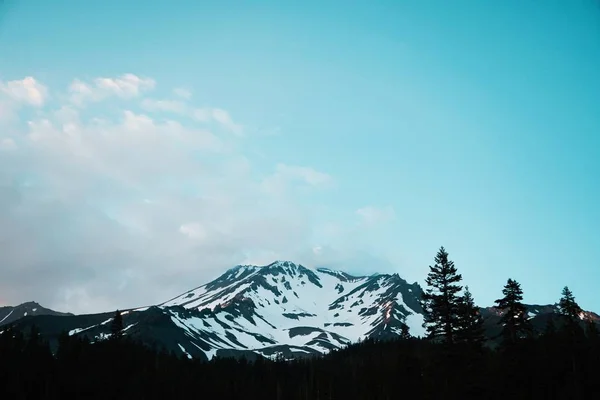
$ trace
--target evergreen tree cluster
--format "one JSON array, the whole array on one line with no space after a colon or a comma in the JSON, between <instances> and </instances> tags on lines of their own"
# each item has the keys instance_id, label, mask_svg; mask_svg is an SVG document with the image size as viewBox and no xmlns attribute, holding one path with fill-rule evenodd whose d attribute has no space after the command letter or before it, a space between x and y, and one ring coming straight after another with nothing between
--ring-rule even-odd
<instances>
[{"instance_id":1,"label":"evergreen tree cluster","mask_svg":"<svg viewBox=\"0 0 600 400\"><path fill-rule=\"evenodd\" d=\"M483 342L483 319L467 286L464 291L461 285L462 277L458 272L454 262L449 259L449 254L442 246L435 257L435 264L429 267L430 271L426 279L427 288L423 296L422 306L425 313L424 325L430 339L450 345L457 343L466 343L471 345L480 346Z\"/></svg>"},{"instance_id":2,"label":"evergreen tree cluster","mask_svg":"<svg viewBox=\"0 0 600 400\"><path fill-rule=\"evenodd\" d=\"M500 348L484 346L480 313L468 288L460 286L461 278L443 247L438 254L427 281L429 288L425 297L427 338L412 338L405 328L401 337L391 341L366 340L320 357L291 360L243 359L215 358L208 362L186 358L140 344L125 334L119 311L112 320L110 338L92 343L87 337L60 335L58 348L54 353L35 327L27 333L7 327L0 335L0 399L222 399L303 400L357 399L386 400L406 398L417 399L569 399L600 398L600 387L596 384L600 359L600 338L596 324L590 320L582 324L583 313L570 289L564 288L559 304L559 314L555 319L550 314L544 334L534 334L522 300L523 292L517 281L509 279L496 305L500 316Z\"/></svg>"}]
</instances>

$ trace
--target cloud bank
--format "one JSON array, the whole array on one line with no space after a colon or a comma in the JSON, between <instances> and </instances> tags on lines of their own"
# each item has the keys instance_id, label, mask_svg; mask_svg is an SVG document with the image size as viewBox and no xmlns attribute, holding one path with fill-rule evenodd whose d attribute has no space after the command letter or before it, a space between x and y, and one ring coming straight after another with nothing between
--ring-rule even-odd
<instances>
[{"instance_id":1,"label":"cloud bank","mask_svg":"<svg viewBox=\"0 0 600 400\"><path fill-rule=\"evenodd\" d=\"M316 238L315 231L331 222L317 219L306 196L331 188L335 178L310 166L287 165L281 160L274 160L272 170L267 174L256 171L244 151L247 136L242 123L235 121L230 112L218 107L198 107L191 103L191 92L181 88L173 89L174 98L159 100L147 97L157 84L153 79L127 74L117 77L102 77L86 81L75 79L64 89L52 90L32 77L0 83L0 300L8 305L33 299L53 308L75 312L93 312L158 303L218 275L225 269L239 263L263 263L282 258L311 263L327 262L333 264L349 257ZM367 225L388 220L394 211L365 208L355 212ZM108 107L112 98L120 100L119 107Z\"/></svg>"}]
</instances>

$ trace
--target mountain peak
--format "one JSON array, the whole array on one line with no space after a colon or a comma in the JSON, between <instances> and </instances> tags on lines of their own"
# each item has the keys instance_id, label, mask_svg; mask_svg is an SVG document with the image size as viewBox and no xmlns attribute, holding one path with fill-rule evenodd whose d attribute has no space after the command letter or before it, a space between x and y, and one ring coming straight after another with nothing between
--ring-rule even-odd
<instances>
[{"instance_id":1,"label":"mountain peak","mask_svg":"<svg viewBox=\"0 0 600 400\"><path fill-rule=\"evenodd\" d=\"M297 264L289 260L275 260L275 261L267 265L267 267L278 266L292 267L291 268L297 267Z\"/></svg>"},{"instance_id":2,"label":"mountain peak","mask_svg":"<svg viewBox=\"0 0 600 400\"><path fill-rule=\"evenodd\" d=\"M263 267L261 267L262 269L275 270L291 272L306 269L303 265L294 263L294 262L286 260L277 260Z\"/></svg>"},{"instance_id":3,"label":"mountain peak","mask_svg":"<svg viewBox=\"0 0 600 400\"><path fill-rule=\"evenodd\" d=\"M397 275L379 274L368 276L354 276L345 272L324 267L310 268L288 260L277 260L265 266L238 265L211 282L183 294L160 305L170 316L174 324L185 330L194 343L185 347L189 353L195 347L209 359L218 350L253 351L260 354L272 351L279 346L295 346L298 353L315 354L322 353L368 337L379 337L396 336L403 325L407 324L417 336L422 332L422 310L419 302L420 290L409 285Z\"/></svg>"},{"instance_id":4,"label":"mountain peak","mask_svg":"<svg viewBox=\"0 0 600 400\"><path fill-rule=\"evenodd\" d=\"M269 270L278 269L291 270L295 270L299 268L305 268L301 265L287 260L277 260L265 265L256 265L248 264L238 265L230 269L218 279L224 276L230 275L232 274L238 277L246 272L254 272L260 270Z\"/></svg>"}]
</instances>

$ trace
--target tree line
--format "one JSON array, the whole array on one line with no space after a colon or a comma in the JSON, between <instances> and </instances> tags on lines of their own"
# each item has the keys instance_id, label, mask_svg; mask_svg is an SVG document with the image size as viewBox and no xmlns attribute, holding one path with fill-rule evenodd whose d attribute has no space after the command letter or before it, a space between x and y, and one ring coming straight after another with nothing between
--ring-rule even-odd
<instances>
[{"instance_id":1,"label":"tree line","mask_svg":"<svg viewBox=\"0 0 600 400\"><path fill-rule=\"evenodd\" d=\"M461 285L462 277L442 246L435 257L435 264L431 266L426 281L427 288L421 301L424 311L424 322L429 340L448 345L463 343L473 348L480 348L486 340L484 333L484 321L479 308L476 304L468 288ZM505 350L528 338L535 338L537 334L531 324L531 319L523 302L523 290L516 280L509 278L502 290L503 297L495 300L495 309L500 313L501 337L500 346ZM571 289L565 286L558 304L558 314L563 333L567 334L575 341L581 338L586 331L592 336L597 335L597 324L591 317L587 317L576 301ZM546 331L556 331L554 318L549 318Z\"/></svg>"},{"instance_id":2,"label":"tree line","mask_svg":"<svg viewBox=\"0 0 600 400\"><path fill-rule=\"evenodd\" d=\"M174 398L207 399L316 400L347 399L391 400L409 397L413 399L571 399L600 398L600 391L596 383L600 362L600 336L594 321L582 319L583 314L572 293L566 286L558 303L558 316L549 315L543 331L534 329L524 304L521 284L509 278L495 304L499 317L499 337L486 338L482 315L456 267L443 247L438 252L428 274L422 303L425 314L426 338L413 338L406 325L397 339L388 341L366 340L319 357L289 360L215 358L207 362L176 355L159 348L151 348L124 334L122 318L117 310L111 326L111 335L105 340L63 333L59 338L57 350L53 353L45 339L34 326L27 333L8 327L0 335L0 399L163 399Z\"/></svg>"}]
</instances>

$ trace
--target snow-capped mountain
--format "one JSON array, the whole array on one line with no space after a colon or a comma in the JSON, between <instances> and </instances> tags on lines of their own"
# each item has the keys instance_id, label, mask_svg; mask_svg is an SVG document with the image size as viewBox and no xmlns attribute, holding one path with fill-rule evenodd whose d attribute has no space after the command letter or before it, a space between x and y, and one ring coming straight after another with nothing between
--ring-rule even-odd
<instances>
[{"instance_id":1,"label":"snow-capped mountain","mask_svg":"<svg viewBox=\"0 0 600 400\"><path fill-rule=\"evenodd\" d=\"M424 335L422 311L420 303L423 291L417 283L410 284L397 275L378 274L370 276L353 276L343 272L322 268L312 269L287 261L278 261L266 266L243 265L232 268L216 279L158 305L122 311L125 334L136 338L149 345L200 359L210 359L216 356L245 356L249 358L282 356L288 358L324 353L367 338L392 338L398 336L403 323L408 326L413 337ZM99 314L81 315L60 315L50 312L32 317L41 308L33 302L33 307L0 308L0 320L16 321L16 328L25 330L34 323L54 347L61 332L67 332L71 335L85 335L93 341L108 337L114 311ZM527 305L535 329L542 332L548 319L555 317L558 311L556 305ZM480 308L485 324L487 337L493 341L500 333L499 319L502 313L494 307ZM600 318L596 313L584 312L582 318L598 322Z\"/></svg>"},{"instance_id":2,"label":"snow-capped mountain","mask_svg":"<svg viewBox=\"0 0 600 400\"><path fill-rule=\"evenodd\" d=\"M218 349L253 350L260 354L271 354L273 349L285 346L292 352L321 353L367 338L399 335L401 324L407 324L415 335L422 332L422 311L419 303L421 288L416 284L409 284L397 275L376 275L365 277L355 277L345 273L321 268L313 270L287 261L280 261L264 267L250 266L236 266L214 281L178 296L160 305L170 313L172 321L190 336L201 342L193 342L210 358ZM197 311L198 315L179 312L172 307L180 307L186 310Z\"/></svg>"},{"instance_id":3,"label":"snow-capped mountain","mask_svg":"<svg viewBox=\"0 0 600 400\"><path fill-rule=\"evenodd\" d=\"M414 336L422 333L422 311L419 301L422 291L417 283L409 284L397 275L352 276L346 273L322 268L312 269L287 261L278 261L266 266L236 266L213 281L189 291L156 306L127 310L122 312L126 334L134 336L149 344L208 360L216 355L281 356L287 357L324 353L362 339L392 337L398 335L402 324L407 324ZM63 330L72 335L86 335L90 338L102 338L109 334L113 311L101 314L72 316L47 319L38 319L34 322L49 339L56 338Z\"/></svg>"}]
</instances>

